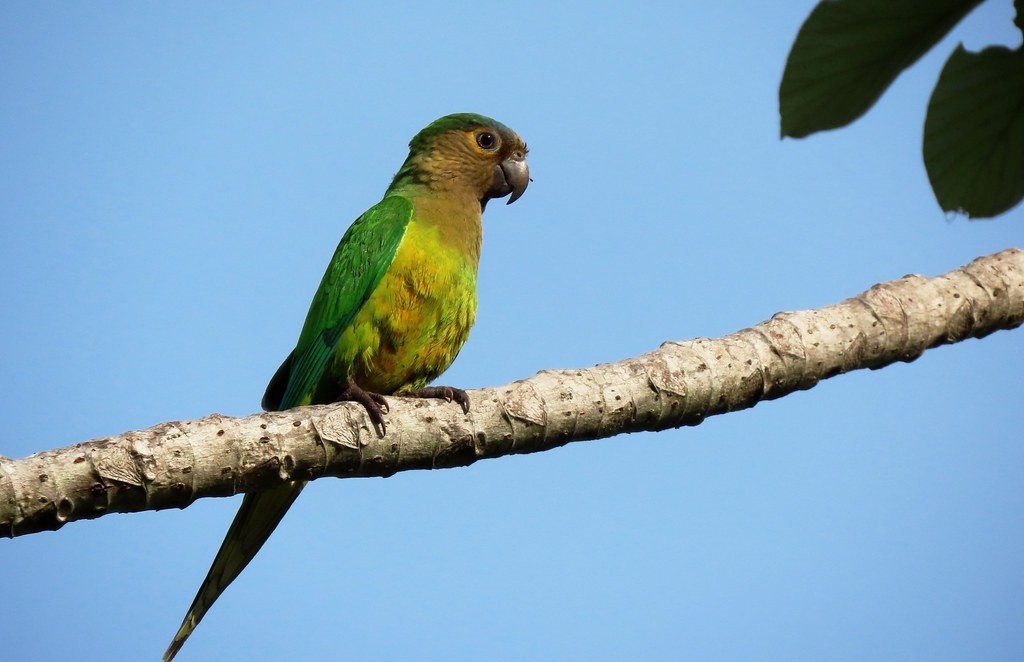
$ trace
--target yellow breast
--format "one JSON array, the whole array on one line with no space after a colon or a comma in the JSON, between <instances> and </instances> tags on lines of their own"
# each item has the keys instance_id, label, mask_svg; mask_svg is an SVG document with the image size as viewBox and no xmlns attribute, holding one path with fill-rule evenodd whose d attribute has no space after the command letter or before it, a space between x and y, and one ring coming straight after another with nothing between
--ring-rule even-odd
<instances>
[{"instance_id":1,"label":"yellow breast","mask_svg":"<svg viewBox=\"0 0 1024 662\"><path fill-rule=\"evenodd\" d=\"M364 389L385 394L421 388L448 368L466 341L476 313L476 261L442 240L437 228L419 223L414 219L410 224L390 268L339 341L334 357L337 362L349 368L349 373L356 383Z\"/></svg>"}]
</instances>

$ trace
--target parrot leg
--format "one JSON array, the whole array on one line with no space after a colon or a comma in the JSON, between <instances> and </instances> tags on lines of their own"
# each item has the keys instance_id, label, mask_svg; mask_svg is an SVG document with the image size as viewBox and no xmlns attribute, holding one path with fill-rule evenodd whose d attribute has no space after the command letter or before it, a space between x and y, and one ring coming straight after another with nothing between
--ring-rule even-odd
<instances>
[{"instance_id":1,"label":"parrot leg","mask_svg":"<svg viewBox=\"0 0 1024 662\"><path fill-rule=\"evenodd\" d=\"M378 427L382 436L386 433L386 426L383 415L389 411L389 406L384 396L363 389L350 380L347 385L339 392L335 400L337 402L347 401L359 403L363 406L374 425Z\"/></svg>"},{"instance_id":2,"label":"parrot leg","mask_svg":"<svg viewBox=\"0 0 1024 662\"><path fill-rule=\"evenodd\" d=\"M443 399L447 402L455 402L460 405L464 413L468 413L470 409L470 402L467 394L464 390L446 386L431 386L403 393L401 395L406 397L419 398L436 398Z\"/></svg>"}]
</instances>

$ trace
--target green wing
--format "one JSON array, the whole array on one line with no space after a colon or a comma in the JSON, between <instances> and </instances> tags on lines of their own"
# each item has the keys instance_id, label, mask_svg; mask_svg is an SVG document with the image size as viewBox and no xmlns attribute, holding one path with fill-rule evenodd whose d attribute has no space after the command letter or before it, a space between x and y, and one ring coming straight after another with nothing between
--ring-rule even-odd
<instances>
[{"instance_id":1,"label":"green wing","mask_svg":"<svg viewBox=\"0 0 1024 662\"><path fill-rule=\"evenodd\" d=\"M374 290L392 262L414 212L412 203L404 197L388 196L361 216L343 236L314 297L296 347L271 381L264 399L265 409L282 410L296 406L312 395L339 338ZM272 396L280 392L282 381L285 385L279 399Z\"/></svg>"},{"instance_id":2,"label":"green wing","mask_svg":"<svg viewBox=\"0 0 1024 662\"><path fill-rule=\"evenodd\" d=\"M297 405L313 394L338 339L377 286L390 265L412 217L413 206L405 197L388 196L357 219L342 238L314 297L297 345L271 380L263 400L264 409L283 410ZM171 660L217 598L253 558L279 523L306 483L302 481L293 481L265 491L246 494L209 571L179 629L164 655L165 662Z\"/></svg>"}]
</instances>

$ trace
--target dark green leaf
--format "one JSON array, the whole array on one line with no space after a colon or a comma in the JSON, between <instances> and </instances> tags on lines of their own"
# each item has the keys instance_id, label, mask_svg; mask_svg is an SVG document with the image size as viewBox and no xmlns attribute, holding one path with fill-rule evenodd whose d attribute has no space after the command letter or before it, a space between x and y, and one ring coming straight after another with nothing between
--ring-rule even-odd
<instances>
[{"instance_id":1,"label":"dark green leaf","mask_svg":"<svg viewBox=\"0 0 1024 662\"><path fill-rule=\"evenodd\" d=\"M925 124L923 155L929 178L937 199L943 210L979 217L991 217L1010 209L1024 198L1024 51L999 46L987 48L979 53L967 52L961 44L952 54L944 66L929 103Z\"/></svg>"},{"instance_id":2,"label":"dark green leaf","mask_svg":"<svg viewBox=\"0 0 1024 662\"><path fill-rule=\"evenodd\" d=\"M1023 34L1024 32L1024 0L1014 0L1015 16L1014 23Z\"/></svg>"},{"instance_id":3,"label":"dark green leaf","mask_svg":"<svg viewBox=\"0 0 1024 662\"><path fill-rule=\"evenodd\" d=\"M817 5L801 28L790 52L780 87L781 132L783 136L802 137L818 131L836 128L850 123L868 110L897 76L946 35L980 0L824 0Z\"/></svg>"}]
</instances>

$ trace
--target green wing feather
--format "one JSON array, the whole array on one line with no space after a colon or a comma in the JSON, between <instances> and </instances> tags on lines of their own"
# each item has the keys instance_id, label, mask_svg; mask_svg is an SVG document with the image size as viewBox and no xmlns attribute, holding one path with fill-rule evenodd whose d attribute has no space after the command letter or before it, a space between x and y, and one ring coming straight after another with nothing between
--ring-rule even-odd
<instances>
[{"instance_id":1,"label":"green wing feather","mask_svg":"<svg viewBox=\"0 0 1024 662\"><path fill-rule=\"evenodd\" d=\"M356 220L342 238L314 297L296 347L271 380L263 400L264 409L278 411L294 407L312 398L339 338L376 288L392 262L413 214L413 204L404 197L391 194ZM213 603L256 554L272 533L305 485L306 481L293 481L265 491L246 494L207 575L179 629L163 657L165 662L172 659Z\"/></svg>"},{"instance_id":2,"label":"green wing feather","mask_svg":"<svg viewBox=\"0 0 1024 662\"><path fill-rule=\"evenodd\" d=\"M377 286L392 262L413 213L413 204L404 197L393 195L385 198L357 219L342 238L312 302L295 350L286 360L288 371L280 370L266 390L270 396L281 380L287 379L280 401L276 403L265 397L265 404L272 404L277 411L296 406L312 395L339 338Z\"/></svg>"}]
</instances>

